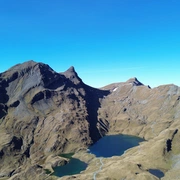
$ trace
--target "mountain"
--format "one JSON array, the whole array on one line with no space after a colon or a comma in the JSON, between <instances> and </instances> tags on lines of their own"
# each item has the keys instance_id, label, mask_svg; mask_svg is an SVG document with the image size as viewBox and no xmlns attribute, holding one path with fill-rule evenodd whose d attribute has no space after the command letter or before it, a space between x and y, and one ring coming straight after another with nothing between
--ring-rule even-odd
<instances>
[{"instance_id":1,"label":"mountain","mask_svg":"<svg viewBox=\"0 0 180 180\"><path fill-rule=\"evenodd\" d=\"M42 63L37 63L33 61L29 61L22 64L19 64L0 74L0 105L1 109L0 114L0 134L1 139L0 150L0 156L1 160L0 167L2 173L0 176L11 176L21 169L29 161L33 164L40 165L45 161L48 156L52 154L57 155L63 152L69 152L78 150L80 148L86 148L101 137L100 129L96 128L97 120L97 108L100 106L98 100L109 93L107 90L100 90L92 88L84 84L72 67L63 73L57 73L47 65Z\"/></svg>"},{"instance_id":2,"label":"mountain","mask_svg":"<svg viewBox=\"0 0 180 180\"><path fill-rule=\"evenodd\" d=\"M6 71L0 74L0 180L5 178L13 180L20 179L57 179L56 177L47 175L45 169L52 170L53 167L68 162L58 155L64 153L75 152L83 160L89 162L89 169L94 169L96 166L87 153L85 153L88 146L99 140L103 136L107 134L117 134L121 133L125 134L134 135L144 138L146 141L140 144L139 149L133 148L120 157L106 159L102 171L98 176L102 179L124 179L158 179L146 171L149 169L160 169L166 174L163 179L174 178L179 175L179 170L178 162L180 155L179 135L180 119L180 88L175 85L164 85L151 89L150 86L146 86L136 78L132 78L125 82L111 84L99 89L94 88L85 84L72 66L67 71L60 73L56 72L46 64L29 61L22 64L17 64ZM91 170L87 170L76 176L79 179L92 179L92 174Z\"/></svg>"}]
</instances>

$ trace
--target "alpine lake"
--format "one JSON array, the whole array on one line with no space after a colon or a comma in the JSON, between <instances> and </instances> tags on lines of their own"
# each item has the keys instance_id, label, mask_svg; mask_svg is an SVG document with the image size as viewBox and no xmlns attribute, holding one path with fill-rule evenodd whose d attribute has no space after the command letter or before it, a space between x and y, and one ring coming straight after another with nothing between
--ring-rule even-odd
<instances>
[{"instance_id":1,"label":"alpine lake","mask_svg":"<svg viewBox=\"0 0 180 180\"><path fill-rule=\"evenodd\" d=\"M97 158L106 158L114 156L120 156L125 153L126 150L133 147L138 146L140 142L144 141L144 139L134 136L128 135L124 135L120 134L118 135L109 135L105 136L98 141L87 149L88 153L94 154ZM76 158L73 158L73 153L68 153L70 154L63 154L60 156L71 159L70 160L69 163L63 166L59 166L54 168L54 172L53 175L60 177L68 175L73 175L78 174L82 171L83 171L87 168L88 164ZM150 169L149 172L154 175L158 177L163 177L164 175L160 170L156 169Z\"/></svg>"}]
</instances>

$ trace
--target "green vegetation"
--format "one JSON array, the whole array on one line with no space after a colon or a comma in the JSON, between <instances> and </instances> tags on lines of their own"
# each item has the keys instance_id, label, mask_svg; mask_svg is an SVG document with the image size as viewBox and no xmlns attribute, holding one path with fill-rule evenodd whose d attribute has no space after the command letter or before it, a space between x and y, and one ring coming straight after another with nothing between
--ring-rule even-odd
<instances>
[{"instance_id":1,"label":"green vegetation","mask_svg":"<svg viewBox=\"0 0 180 180\"><path fill-rule=\"evenodd\" d=\"M44 169L46 173L47 174L51 174L51 171L48 169Z\"/></svg>"},{"instance_id":2,"label":"green vegetation","mask_svg":"<svg viewBox=\"0 0 180 180\"><path fill-rule=\"evenodd\" d=\"M61 154L58 156L66 158L71 159L74 154L75 153L68 153L64 154Z\"/></svg>"}]
</instances>

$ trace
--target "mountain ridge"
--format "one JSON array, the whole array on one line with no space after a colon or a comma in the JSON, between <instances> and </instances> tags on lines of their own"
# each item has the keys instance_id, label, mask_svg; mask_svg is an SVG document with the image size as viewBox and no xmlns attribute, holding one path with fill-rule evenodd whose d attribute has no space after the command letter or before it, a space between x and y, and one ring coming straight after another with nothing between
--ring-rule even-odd
<instances>
[{"instance_id":1,"label":"mountain ridge","mask_svg":"<svg viewBox=\"0 0 180 180\"><path fill-rule=\"evenodd\" d=\"M74 66L70 66L67 70L63 72L59 72L59 73L54 70L47 64L41 62L37 62L33 60L30 60L26 61L27 62L17 64L11 67L7 70L3 72L0 73L0 75L5 73L9 71L22 70L20 69L25 70L27 67L27 69L35 65L41 65L45 67L47 67L53 71L59 74L61 74L65 76L68 76L66 77L70 79L77 78L79 82L80 80L82 83L82 79L77 75L79 74L75 71L75 67ZM119 82L111 83L100 88L93 87L93 88L100 89L104 89L104 87L109 86L113 84L123 83L127 82L128 83L133 83L135 85L144 85L143 83L139 81L137 77L131 77L133 78L129 78L127 81L123 82ZM171 83L169 84L162 84L157 86L157 87L162 86L174 85L179 87L178 85ZM147 85L147 86L151 87L148 85ZM155 86L154 88L156 88ZM20 67L22 68L19 68Z\"/></svg>"}]
</instances>

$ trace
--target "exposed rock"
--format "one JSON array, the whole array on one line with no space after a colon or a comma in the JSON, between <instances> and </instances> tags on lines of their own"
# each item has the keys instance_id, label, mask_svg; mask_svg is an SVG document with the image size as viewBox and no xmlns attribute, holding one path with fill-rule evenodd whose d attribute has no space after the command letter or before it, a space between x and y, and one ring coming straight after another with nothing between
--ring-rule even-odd
<instances>
[{"instance_id":1,"label":"exposed rock","mask_svg":"<svg viewBox=\"0 0 180 180\"><path fill-rule=\"evenodd\" d=\"M167 139L166 142L166 149L165 147L166 152L168 152L172 150L172 142L174 138L175 135L177 134L178 130L177 128L173 133L171 139Z\"/></svg>"},{"instance_id":2,"label":"exposed rock","mask_svg":"<svg viewBox=\"0 0 180 180\"><path fill-rule=\"evenodd\" d=\"M82 81L78 76L73 66L71 66L68 70L63 73L62 74L72 82L77 85L77 84L82 83Z\"/></svg>"},{"instance_id":3,"label":"exposed rock","mask_svg":"<svg viewBox=\"0 0 180 180\"><path fill-rule=\"evenodd\" d=\"M130 79L126 82L129 83L131 83L135 86L143 86L143 84L139 81L137 81L139 80L135 77Z\"/></svg>"},{"instance_id":4,"label":"exposed rock","mask_svg":"<svg viewBox=\"0 0 180 180\"><path fill-rule=\"evenodd\" d=\"M51 156L48 156L45 162L45 166L44 169L47 169L51 171L49 172L53 172L53 168L57 166L62 166L68 163L69 159L63 158L59 156L49 155Z\"/></svg>"}]
</instances>

